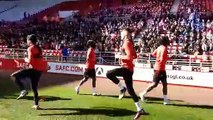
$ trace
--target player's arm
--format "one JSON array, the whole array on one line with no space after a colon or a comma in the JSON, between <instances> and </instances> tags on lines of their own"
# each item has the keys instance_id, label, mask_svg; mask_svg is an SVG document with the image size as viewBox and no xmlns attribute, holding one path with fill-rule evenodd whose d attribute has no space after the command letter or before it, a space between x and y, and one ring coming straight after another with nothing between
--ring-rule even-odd
<instances>
[{"instance_id":1,"label":"player's arm","mask_svg":"<svg viewBox=\"0 0 213 120\"><path fill-rule=\"evenodd\" d=\"M25 62L30 64L32 61L33 56L32 52L32 48L28 48L27 50L28 56L29 57L25 58Z\"/></svg>"},{"instance_id":2,"label":"player's arm","mask_svg":"<svg viewBox=\"0 0 213 120\"><path fill-rule=\"evenodd\" d=\"M151 55L154 57L156 57L157 53L157 48Z\"/></svg>"},{"instance_id":3,"label":"player's arm","mask_svg":"<svg viewBox=\"0 0 213 120\"><path fill-rule=\"evenodd\" d=\"M167 60L171 60L172 59L168 56L168 52L166 48L164 48L163 53L164 58Z\"/></svg>"},{"instance_id":4,"label":"player's arm","mask_svg":"<svg viewBox=\"0 0 213 120\"><path fill-rule=\"evenodd\" d=\"M15 62L17 66L20 66L20 62L19 61L14 59L14 63Z\"/></svg>"},{"instance_id":5,"label":"player's arm","mask_svg":"<svg viewBox=\"0 0 213 120\"><path fill-rule=\"evenodd\" d=\"M87 59L86 57L87 61L91 59L92 50L90 49L88 49L87 54Z\"/></svg>"},{"instance_id":6,"label":"player's arm","mask_svg":"<svg viewBox=\"0 0 213 120\"><path fill-rule=\"evenodd\" d=\"M168 55L168 53L166 49L164 48L162 48L161 51L160 58L160 62L166 62L168 59L167 53Z\"/></svg>"},{"instance_id":7,"label":"player's arm","mask_svg":"<svg viewBox=\"0 0 213 120\"><path fill-rule=\"evenodd\" d=\"M138 58L139 54L137 54L135 49L134 48L133 46L133 59L134 59Z\"/></svg>"},{"instance_id":8,"label":"player's arm","mask_svg":"<svg viewBox=\"0 0 213 120\"><path fill-rule=\"evenodd\" d=\"M167 55L167 60L172 60L172 58Z\"/></svg>"}]
</instances>

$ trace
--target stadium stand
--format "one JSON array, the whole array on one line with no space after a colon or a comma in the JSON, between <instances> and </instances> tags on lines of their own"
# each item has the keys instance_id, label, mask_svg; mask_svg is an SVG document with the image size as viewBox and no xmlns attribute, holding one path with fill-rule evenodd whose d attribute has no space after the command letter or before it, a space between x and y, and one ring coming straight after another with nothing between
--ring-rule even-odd
<instances>
[{"instance_id":1,"label":"stadium stand","mask_svg":"<svg viewBox=\"0 0 213 120\"><path fill-rule=\"evenodd\" d=\"M26 35L30 33L36 33L39 39L39 46L44 49L44 55L61 56L60 46L66 44L70 52L70 56L85 56L86 53L77 52L77 53L71 51L85 51L85 45L87 40L92 39L96 41L97 45L97 51L112 52L119 52L119 48L122 43L119 37L119 29L125 26L133 29L132 37L134 38L136 48L138 53L151 53L158 45L158 38L163 35L168 35L171 42L169 49L169 54L178 54L184 58L184 55L208 55L212 54L213 48L212 40L213 36L212 1L210 0L180 0L180 3L177 15L171 15L170 10L175 0L167 0L163 1L153 0L142 0L142 2L138 3L108 7L104 7L100 4L98 9L97 3L95 10L91 10L85 15L81 15L82 12L76 13L74 17L68 21L54 19L50 16L47 17L46 21L39 22L39 20L34 20L23 24L11 23L3 20L0 25L1 29L0 40L0 45L9 48L14 48L25 49L27 46L25 41ZM45 12L39 12L34 15L44 16ZM65 2L55 6L65 6ZM51 7L44 10L46 11L50 9L56 9L55 7ZM63 8L67 10L67 7ZM3 47L0 47L4 51Z\"/></svg>"}]
</instances>

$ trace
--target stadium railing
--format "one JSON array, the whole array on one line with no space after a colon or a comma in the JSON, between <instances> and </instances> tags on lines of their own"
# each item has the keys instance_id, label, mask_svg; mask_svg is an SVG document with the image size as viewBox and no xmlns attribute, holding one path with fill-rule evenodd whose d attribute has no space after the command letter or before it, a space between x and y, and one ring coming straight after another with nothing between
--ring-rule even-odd
<instances>
[{"instance_id":1,"label":"stadium railing","mask_svg":"<svg viewBox=\"0 0 213 120\"><path fill-rule=\"evenodd\" d=\"M184 66L206 68L213 70L213 56L209 55L193 55L169 54L169 57L172 59L167 62L167 65L172 65L170 66L175 67L178 69L178 67ZM43 55L46 60L52 62L59 62L78 63L85 63L86 61L86 51L71 51L69 52L69 56L64 56L62 55L60 50L43 50ZM116 52L97 52L96 54L97 62L98 64L113 65L118 65L119 63L119 58L116 56L120 53ZM27 57L27 53L26 49L5 48L4 48L0 48L0 58L9 59L22 59L26 57ZM133 62L140 64L146 64L151 66L152 68L155 61L155 58L149 53L144 53L142 54L138 54L138 58Z\"/></svg>"}]
</instances>

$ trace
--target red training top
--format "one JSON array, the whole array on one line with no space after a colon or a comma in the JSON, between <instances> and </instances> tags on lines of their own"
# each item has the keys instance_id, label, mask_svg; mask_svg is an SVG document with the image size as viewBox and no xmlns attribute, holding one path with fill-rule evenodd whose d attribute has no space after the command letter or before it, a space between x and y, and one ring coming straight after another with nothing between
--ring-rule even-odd
<instances>
[{"instance_id":1,"label":"red training top","mask_svg":"<svg viewBox=\"0 0 213 120\"><path fill-rule=\"evenodd\" d=\"M154 70L165 71L166 60L167 61L169 59L167 55L168 54L167 47L163 45L160 46L154 51L152 55L155 57L156 57L156 62L155 63Z\"/></svg>"},{"instance_id":2,"label":"red training top","mask_svg":"<svg viewBox=\"0 0 213 120\"><path fill-rule=\"evenodd\" d=\"M95 69L96 57L95 53L93 48L89 48L87 52L87 57L86 68L89 69Z\"/></svg>"},{"instance_id":3,"label":"red training top","mask_svg":"<svg viewBox=\"0 0 213 120\"><path fill-rule=\"evenodd\" d=\"M123 46L122 45L122 50L125 50L123 51L127 54L121 57L121 65L126 68L130 70L131 71L133 71L134 68L133 59L136 59L137 57L137 55L133 45L131 41L127 40L125 40Z\"/></svg>"},{"instance_id":4,"label":"red training top","mask_svg":"<svg viewBox=\"0 0 213 120\"><path fill-rule=\"evenodd\" d=\"M27 51L28 53L28 57L29 63L32 67L34 69L40 71L45 71L47 68L47 62L43 59L41 54L39 50L36 46L33 45L33 46L28 47Z\"/></svg>"}]
</instances>

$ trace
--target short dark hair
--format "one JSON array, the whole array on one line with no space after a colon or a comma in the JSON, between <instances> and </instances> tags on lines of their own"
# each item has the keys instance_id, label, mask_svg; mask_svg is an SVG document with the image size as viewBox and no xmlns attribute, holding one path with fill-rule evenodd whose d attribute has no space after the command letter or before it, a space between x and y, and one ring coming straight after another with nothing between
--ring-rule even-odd
<instances>
[{"instance_id":1,"label":"short dark hair","mask_svg":"<svg viewBox=\"0 0 213 120\"><path fill-rule=\"evenodd\" d=\"M87 47L92 47L94 50L96 47L96 43L92 40L88 40L87 43Z\"/></svg>"},{"instance_id":2,"label":"short dark hair","mask_svg":"<svg viewBox=\"0 0 213 120\"><path fill-rule=\"evenodd\" d=\"M32 34L31 34L27 36L27 40L31 41L35 46L37 42L37 38L36 35Z\"/></svg>"},{"instance_id":3,"label":"short dark hair","mask_svg":"<svg viewBox=\"0 0 213 120\"><path fill-rule=\"evenodd\" d=\"M126 28L122 28L121 31L127 31L129 39L133 44L131 33L132 35L133 31L133 30L127 27Z\"/></svg>"},{"instance_id":4,"label":"short dark hair","mask_svg":"<svg viewBox=\"0 0 213 120\"><path fill-rule=\"evenodd\" d=\"M170 44L170 40L169 40L168 36L162 36L160 40L160 45L163 45L168 46Z\"/></svg>"},{"instance_id":5,"label":"short dark hair","mask_svg":"<svg viewBox=\"0 0 213 120\"><path fill-rule=\"evenodd\" d=\"M128 32L128 33L132 33L133 31L133 30L127 27L128 28L123 28L120 30L124 30Z\"/></svg>"}]
</instances>

